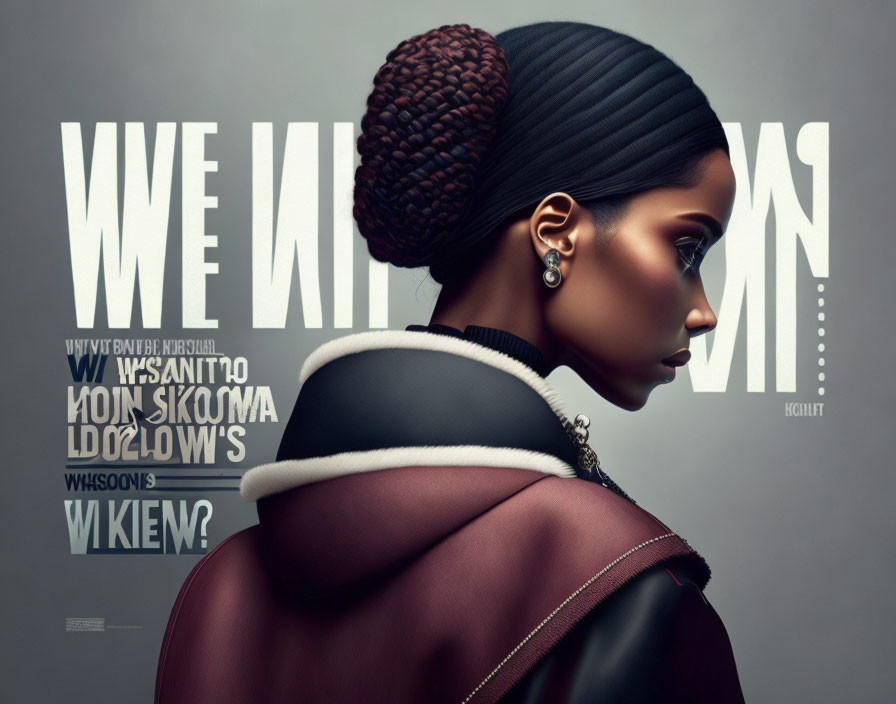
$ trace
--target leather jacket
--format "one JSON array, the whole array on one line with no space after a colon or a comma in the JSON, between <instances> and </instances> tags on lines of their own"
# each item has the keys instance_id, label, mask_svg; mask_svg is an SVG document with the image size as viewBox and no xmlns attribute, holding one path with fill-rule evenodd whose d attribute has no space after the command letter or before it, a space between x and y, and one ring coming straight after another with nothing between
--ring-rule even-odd
<instances>
[{"instance_id":1,"label":"leather jacket","mask_svg":"<svg viewBox=\"0 0 896 704\"><path fill-rule=\"evenodd\" d=\"M631 702L743 702L731 647L721 620L702 595L710 570L692 548L621 493L575 476L578 451L555 401L538 376L517 362L472 343L419 332L357 334L324 346L310 357L301 375L304 383L274 463L248 471L241 489L245 497L258 501L260 524L231 538L197 565L176 601L160 657L156 702L243 701L251 691L253 701L498 702L505 704L569 704ZM228 643L209 662L197 644ZM245 655L260 648L288 666ZM211 595L227 593L226 605ZM384 647L368 648L371 636Z\"/></svg>"}]
</instances>

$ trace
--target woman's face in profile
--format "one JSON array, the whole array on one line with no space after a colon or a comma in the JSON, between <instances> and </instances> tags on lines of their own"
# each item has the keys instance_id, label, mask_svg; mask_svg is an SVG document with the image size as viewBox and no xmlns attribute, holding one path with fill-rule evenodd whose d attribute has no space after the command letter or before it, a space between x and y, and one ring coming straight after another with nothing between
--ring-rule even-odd
<instances>
[{"instance_id":1,"label":"woman's face in profile","mask_svg":"<svg viewBox=\"0 0 896 704\"><path fill-rule=\"evenodd\" d=\"M735 178L727 155L719 149L704 158L702 177L695 187L686 188L658 188L634 196L607 243L598 244L598 230L585 224L577 234L574 254L562 264L564 281L550 296L545 312L548 325L555 338L562 343L566 356L564 362L601 396L621 407L632 411L642 407L655 386L674 380L677 368L688 361L690 338L713 329L718 321L705 296L699 273L699 263L727 226L735 191Z\"/></svg>"}]
</instances>

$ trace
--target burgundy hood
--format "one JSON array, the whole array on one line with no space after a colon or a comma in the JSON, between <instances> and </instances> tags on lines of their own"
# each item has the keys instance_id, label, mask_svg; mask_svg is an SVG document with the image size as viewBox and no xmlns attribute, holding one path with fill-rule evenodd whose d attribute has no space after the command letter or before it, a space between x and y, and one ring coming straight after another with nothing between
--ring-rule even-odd
<instances>
[{"instance_id":1,"label":"burgundy hood","mask_svg":"<svg viewBox=\"0 0 896 704\"><path fill-rule=\"evenodd\" d=\"M313 599L338 599L375 586L425 553L438 543L509 497L546 476L535 472L496 468L473 471L466 467L412 467L387 471L365 472L308 485L258 500L258 508L263 556L272 576L283 585Z\"/></svg>"},{"instance_id":2,"label":"burgundy hood","mask_svg":"<svg viewBox=\"0 0 896 704\"><path fill-rule=\"evenodd\" d=\"M688 560L703 587L709 574L701 558L656 518L600 485L516 468L445 466L395 468L351 475L301 486L259 501L260 524L232 536L199 562L185 583L172 612L159 665L156 701L168 703L298 702L420 704L495 703L586 614L638 573L674 556Z\"/></svg>"}]
</instances>

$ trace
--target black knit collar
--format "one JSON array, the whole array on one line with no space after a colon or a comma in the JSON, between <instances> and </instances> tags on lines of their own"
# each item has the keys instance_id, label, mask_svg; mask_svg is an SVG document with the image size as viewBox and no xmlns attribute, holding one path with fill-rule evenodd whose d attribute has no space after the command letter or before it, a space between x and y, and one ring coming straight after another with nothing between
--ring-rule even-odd
<instances>
[{"instance_id":1,"label":"black knit collar","mask_svg":"<svg viewBox=\"0 0 896 704\"><path fill-rule=\"evenodd\" d=\"M469 325L462 331L454 327L436 323L427 325L408 325L407 331L427 332L461 338L490 348L507 355L525 364L541 376L546 377L550 370L541 352L535 345L520 337L504 330L485 326Z\"/></svg>"}]
</instances>

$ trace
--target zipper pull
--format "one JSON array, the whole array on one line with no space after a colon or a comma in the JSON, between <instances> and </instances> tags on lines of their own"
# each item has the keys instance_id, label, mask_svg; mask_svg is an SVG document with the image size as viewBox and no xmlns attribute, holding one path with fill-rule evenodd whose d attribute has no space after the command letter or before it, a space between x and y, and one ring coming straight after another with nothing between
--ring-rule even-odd
<instances>
[{"instance_id":1,"label":"zipper pull","mask_svg":"<svg viewBox=\"0 0 896 704\"><path fill-rule=\"evenodd\" d=\"M574 423L567 428L568 434L578 447L578 463L580 468L592 475L596 475L602 485L609 488L606 478L601 470L599 458L593 449L588 445L590 420L587 416L580 414L574 418Z\"/></svg>"}]
</instances>

